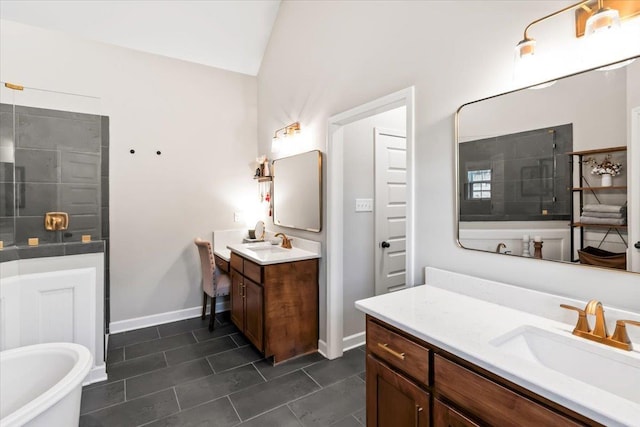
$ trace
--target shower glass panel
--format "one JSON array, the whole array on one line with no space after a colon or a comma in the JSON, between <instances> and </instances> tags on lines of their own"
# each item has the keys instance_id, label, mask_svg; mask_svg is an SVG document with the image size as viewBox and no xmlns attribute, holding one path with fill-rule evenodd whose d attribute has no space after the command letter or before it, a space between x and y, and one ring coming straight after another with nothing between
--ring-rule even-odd
<instances>
[{"instance_id":1,"label":"shower glass panel","mask_svg":"<svg viewBox=\"0 0 640 427\"><path fill-rule=\"evenodd\" d=\"M100 240L102 236L102 156L103 148L102 121L99 98L30 88L19 90L6 88L3 82L0 100L0 134L1 160L0 179L3 195L0 205L0 219L2 239L6 248L13 245L23 247L29 245L29 239L38 239L38 245L74 242L81 242L83 234L91 236L91 240ZM45 215L49 212L64 212L69 216L67 229L49 230L45 229Z\"/></svg>"}]
</instances>

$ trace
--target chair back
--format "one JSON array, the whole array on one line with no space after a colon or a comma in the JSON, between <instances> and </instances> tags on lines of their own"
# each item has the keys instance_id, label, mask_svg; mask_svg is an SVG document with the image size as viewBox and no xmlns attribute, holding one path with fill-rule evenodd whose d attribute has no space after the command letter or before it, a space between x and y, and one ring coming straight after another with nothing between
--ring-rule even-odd
<instances>
[{"instance_id":1,"label":"chair back","mask_svg":"<svg viewBox=\"0 0 640 427\"><path fill-rule=\"evenodd\" d=\"M203 291L208 295L212 297L215 296L215 263L211 243L197 238L194 241L198 249L200 259L202 274L202 281Z\"/></svg>"}]
</instances>

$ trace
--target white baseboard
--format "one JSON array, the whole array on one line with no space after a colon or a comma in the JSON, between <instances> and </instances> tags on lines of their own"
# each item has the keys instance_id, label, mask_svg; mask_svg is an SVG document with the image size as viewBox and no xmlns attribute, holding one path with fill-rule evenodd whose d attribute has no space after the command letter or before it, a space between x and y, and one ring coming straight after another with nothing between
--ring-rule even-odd
<instances>
[{"instance_id":1,"label":"white baseboard","mask_svg":"<svg viewBox=\"0 0 640 427\"><path fill-rule=\"evenodd\" d=\"M326 341L322 340L319 340L318 343L318 352L324 357L328 359L327 354L327 345Z\"/></svg>"},{"instance_id":2,"label":"white baseboard","mask_svg":"<svg viewBox=\"0 0 640 427\"><path fill-rule=\"evenodd\" d=\"M366 332L362 332L358 333L343 338L342 347L342 351L344 352L362 345L366 343ZM327 359L327 343L323 340L318 340L318 352Z\"/></svg>"},{"instance_id":3,"label":"white baseboard","mask_svg":"<svg viewBox=\"0 0 640 427\"><path fill-rule=\"evenodd\" d=\"M112 334L129 331L141 328L159 325L171 322L193 318L201 315L202 306L198 306L185 309L151 315L118 321L109 322L109 333ZM215 312L217 313L230 310L230 303L228 298L219 298L216 302Z\"/></svg>"},{"instance_id":4,"label":"white baseboard","mask_svg":"<svg viewBox=\"0 0 640 427\"><path fill-rule=\"evenodd\" d=\"M90 370L85 379L83 383L83 386L106 380L107 379L106 366L104 363L102 365L96 366Z\"/></svg>"},{"instance_id":5,"label":"white baseboard","mask_svg":"<svg viewBox=\"0 0 640 427\"><path fill-rule=\"evenodd\" d=\"M343 338L343 352L360 346L366 343L366 334L363 330L363 332L357 333Z\"/></svg>"}]
</instances>

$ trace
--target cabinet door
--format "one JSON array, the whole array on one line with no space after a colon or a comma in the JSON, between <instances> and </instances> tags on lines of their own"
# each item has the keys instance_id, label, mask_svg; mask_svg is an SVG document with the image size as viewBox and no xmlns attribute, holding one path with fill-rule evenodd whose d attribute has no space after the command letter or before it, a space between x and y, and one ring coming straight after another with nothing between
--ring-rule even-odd
<instances>
[{"instance_id":1,"label":"cabinet door","mask_svg":"<svg viewBox=\"0 0 640 427\"><path fill-rule=\"evenodd\" d=\"M429 394L409 380L372 356L368 354L366 365L366 389L367 427L427 427L429 423Z\"/></svg>"},{"instance_id":2,"label":"cabinet door","mask_svg":"<svg viewBox=\"0 0 640 427\"><path fill-rule=\"evenodd\" d=\"M452 408L437 399L434 400L433 414L434 418L433 423L433 427L478 427L479 425L470 420Z\"/></svg>"},{"instance_id":3,"label":"cabinet door","mask_svg":"<svg viewBox=\"0 0 640 427\"><path fill-rule=\"evenodd\" d=\"M244 301L243 276L238 273L237 271L232 269L231 272L231 290L230 294L231 312L231 319L232 321L240 331L244 331Z\"/></svg>"},{"instance_id":4,"label":"cabinet door","mask_svg":"<svg viewBox=\"0 0 640 427\"><path fill-rule=\"evenodd\" d=\"M245 309L245 335L254 345L259 351L264 351L263 340L263 320L264 316L263 311L263 287L244 277Z\"/></svg>"}]
</instances>

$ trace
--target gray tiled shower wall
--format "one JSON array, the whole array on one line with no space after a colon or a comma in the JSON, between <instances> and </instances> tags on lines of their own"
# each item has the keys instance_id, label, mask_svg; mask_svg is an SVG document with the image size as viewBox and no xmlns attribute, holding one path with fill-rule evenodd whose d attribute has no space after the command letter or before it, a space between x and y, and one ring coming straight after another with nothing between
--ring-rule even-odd
<instances>
[{"instance_id":1,"label":"gray tiled shower wall","mask_svg":"<svg viewBox=\"0 0 640 427\"><path fill-rule=\"evenodd\" d=\"M109 191L108 187L109 165L109 118L103 116L38 108L0 104L0 137L4 141L15 141L15 164L0 158L0 185L3 193L0 199L0 224L5 248L13 245L20 246L20 254L31 249L22 247L27 244L29 238L38 237L41 247L32 249L46 256L56 255L55 251L43 251L43 245L50 243L68 243L81 241L82 235L89 234L93 240L105 240L105 313L109 313L108 307L109 289ZM69 213L69 228L63 231L47 231L44 227L44 213L59 211Z\"/></svg>"},{"instance_id":2,"label":"gray tiled shower wall","mask_svg":"<svg viewBox=\"0 0 640 427\"><path fill-rule=\"evenodd\" d=\"M527 221L564 220L570 218L570 174L569 157L566 153L573 150L572 123L556 126L461 143L459 149L459 181L462 185L460 197L460 220L465 221ZM491 200L473 200L467 197L467 171L491 169Z\"/></svg>"}]
</instances>

